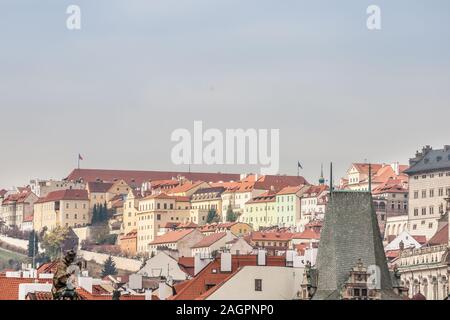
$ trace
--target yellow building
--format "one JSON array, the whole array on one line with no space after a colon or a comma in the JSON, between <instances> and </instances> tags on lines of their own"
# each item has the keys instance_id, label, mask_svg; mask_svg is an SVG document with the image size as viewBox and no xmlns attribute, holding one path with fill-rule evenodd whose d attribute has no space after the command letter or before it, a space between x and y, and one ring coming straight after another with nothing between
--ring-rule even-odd
<instances>
[{"instance_id":1,"label":"yellow building","mask_svg":"<svg viewBox=\"0 0 450 320\"><path fill-rule=\"evenodd\" d=\"M66 190L63 190L51 192L44 198L39 199L34 205L33 229L37 231L41 231L45 227L50 230L58 226L65 227L75 227L84 226L90 223L89 206L89 198L86 190L81 190L70 189Z\"/></svg>"},{"instance_id":2,"label":"yellow building","mask_svg":"<svg viewBox=\"0 0 450 320\"><path fill-rule=\"evenodd\" d=\"M199 189L192 195L191 200L191 204L193 209L200 209L209 211L211 209L215 210L219 217L222 217L222 199L221 195L226 189L223 187L213 187L211 188L207 188Z\"/></svg>"},{"instance_id":3,"label":"yellow building","mask_svg":"<svg viewBox=\"0 0 450 320\"><path fill-rule=\"evenodd\" d=\"M260 228L275 225L277 224L276 194L270 191L269 191L257 196L246 202L243 214L239 217L239 221L252 225L253 230L259 230Z\"/></svg>"},{"instance_id":4,"label":"yellow building","mask_svg":"<svg viewBox=\"0 0 450 320\"><path fill-rule=\"evenodd\" d=\"M210 187L208 183L201 181L197 181L195 182L184 182L176 187L171 189L167 191L167 194L174 196L183 196L190 197L198 190L204 188L208 188Z\"/></svg>"},{"instance_id":5,"label":"yellow building","mask_svg":"<svg viewBox=\"0 0 450 320\"><path fill-rule=\"evenodd\" d=\"M202 220L201 213L196 210L191 210L188 198L172 196L162 193L160 194L147 196L139 201L138 210L136 217L137 227L137 249L138 253L148 253L149 248L148 244L153 241L156 237L160 228L164 228L168 222L174 222L185 223L190 222L195 218Z\"/></svg>"},{"instance_id":6,"label":"yellow building","mask_svg":"<svg viewBox=\"0 0 450 320\"><path fill-rule=\"evenodd\" d=\"M122 216L123 224L123 228L124 234L127 234L136 229L137 229L137 217L139 201L141 199L141 195L136 191L132 189L130 189L123 205L123 218Z\"/></svg>"}]
</instances>

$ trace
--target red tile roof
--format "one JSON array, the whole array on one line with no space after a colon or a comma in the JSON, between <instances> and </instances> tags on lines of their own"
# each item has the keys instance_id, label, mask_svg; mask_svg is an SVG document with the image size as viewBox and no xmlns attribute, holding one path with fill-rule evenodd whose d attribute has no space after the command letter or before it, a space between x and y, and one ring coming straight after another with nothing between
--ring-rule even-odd
<instances>
[{"instance_id":1,"label":"red tile roof","mask_svg":"<svg viewBox=\"0 0 450 320\"><path fill-rule=\"evenodd\" d=\"M189 180L198 180L210 182L229 181L233 180L235 181L239 179L239 174L215 173L204 173L182 172L158 171L148 171L126 170L116 170L94 169L74 169L65 180L77 180L81 178L86 182L94 182L98 179L105 181L112 182L118 179L122 179L129 184L134 183L140 185L145 181L154 180L169 180L178 176L182 176Z\"/></svg>"},{"instance_id":2,"label":"red tile roof","mask_svg":"<svg viewBox=\"0 0 450 320\"><path fill-rule=\"evenodd\" d=\"M88 194L89 193L85 190L73 189L68 189L64 190L60 190L51 192L44 198L40 198L36 203L42 203L58 201L65 200L80 200L89 201Z\"/></svg>"},{"instance_id":3,"label":"red tile roof","mask_svg":"<svg viewBox=\"0 0 450 320\"><path fill-rule=\"evenodd\" d=\"M215 291L245 266L257 266L257 255L236 255L232 257L232 271L224 273L220 271L220 257L209 264L196 276L187 283L182 289L178 291L176 295L169 297L169 300L192 300L197 299L202 300L206 298ZM286 266L285 257L281 256L266 256L266 262L267 266Z\"/></svg>"},{"instance_id":4,"label":"red tile roof","mask_svg":"<svg viewBox=\"0 0 450 320\"><path fill-rule=\"evenodd\" d=\"M212 245L218 241L226 236L228 234L225 232L218 232L216 233L212 233L212 234L205 237L197 243L196 244L191 247L193 248L203 248L208 247Z\"/></svg>"},{"instance_id":5,"label":"red tile roof","mask_svg":"<svg viewBox=\"0 0 450 320\"><path fill-rule=\"evenodd\" d=\"M194 257L180 257L178 260L178 264L180 267L184 272L192 277L194 276Z\"/></svg>"},{"instance_id":6,"label":"red tile roof","mask_svg":"<svg viewBox=\"0 0 450 320\"><path fill-rule=\"evenodd\" d=\"M87 189L88 189L90 193L107 193L109 189L113 186L113 183L111 182L104 182L95 181L91 182L88 182L87 185Z\"/></svg>"},{"instance_id":7,"label":"red tile roof","mask_svg":"<svg viewBox=\"0 0 450 320\"><path fill-rule=\"evenodd\" d=\"M285 187L278 192L277 195L295 194L301 190L304 186L305 185L300 185L298 186L289 186Z\"/></svg>"},{"instance_id":8,"label":"red tile roof","mask_svg":"<svg viewBox=\"0 0 450 320\"><path fill-rule=\"evenodd\" d=\"M23 191L16 193L11 194L6 197L3 201L2 204L3 204L24 203L28 196L33 193L30 190L26 189L23 190Z\"/></svg>"},{"instance_id":9,"label":"red tile roof","mask_svg":"<svg viewBox=\"0 0 450 320\"><path fill-rule=\"evenodd\" d=\"M137 230L135 229L131 231L120 238L122 240L137 239Z\"/></svg>"},{"instance_id":10,"label":"red tile roof","mask_svg":"<svg viewBox=\"0 0 450 320\"><path fill-rule=\"evenodd\" d=\"M168 193L171 194L187 192L188 191L199 186L205 182L201 181L196 181L194 182L186 182L173 188L168 190ZM188 200L189 202L189 197Z\"/></svg>"},{"instance_id":11,"label":"red tile roof","mask_svg":"<svg viewBox=\"0 0 450 320\"><path fill-rule=\"evenodd\" d=\"M438 231L436 233L428 242L428 245L444 245L448 244L449 238L449 229L448 231L449 225L447 224Z\"/></svg>"},{"instance_id":12,"label":"red tile roof","mask_svg":"<svg viewBox=\"0 0 450 320\"><path fill-rule=\"evenodd\" d=\"M18 293L19 295L19 284L26 283L32 283L36 281L39 283L51 283L51 279L43 279L21 278L12 278L4 276L0 276L0 300L18 300L19 298Z\"/></svg>"},{"instance_id":13,"label":"red tile roof","mask_svg":"<svg viewBox=\"0 0 450 320\"><path fill-rule=\"evenodd\" d=\"M154 245L161 244L177 242L195 230L196 229L188 228L186 229L179 229L172 231L170 231L158 237L152 242L151 241L150 245Z\"/></svg>"},{"instance_id":14,"label":"red tile roof","mask_svg":"<svg viewBox=\"0 0 450 320\"><path fill-rule=\"evenodd\" d=\"M293 233L289 232L273 232L271 231L267 232L257 231L253 231L250 236L252 241L288 241L292 239Z\"/></svg>"},{"instance_id":15,"label":"red tile roof","mask_svg":"<svg viewBox=\"0 0 450 320\"><path fill-rule=\"evenodd\" d=\"M38 275L39 274L44 273L55 273L57 268L58 260L55 260L55 261L47 263L42 264L37 270Z\"/></svg>"},{"instance_id":16,"label":"red tile roof","mask_svg":"<svg viewBox=\"0 0 450 320\"><path fill-rule=\"evenodd\" d=\"M306 229L302 232L293 234L292 238L295 239L308 239L319 240L320 238L320 233L311 228L307 228L309 229Z\"/></svg>"}]
</instances>

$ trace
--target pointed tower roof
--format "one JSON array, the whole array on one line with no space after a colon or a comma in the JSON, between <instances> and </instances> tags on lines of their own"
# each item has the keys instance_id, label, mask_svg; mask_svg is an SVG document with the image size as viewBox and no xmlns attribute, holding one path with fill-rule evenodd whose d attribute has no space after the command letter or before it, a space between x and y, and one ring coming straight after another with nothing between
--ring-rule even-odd
<instances>
[{"instance_id":1,"label":"pointed tower roof","mask_svg":"<svg viewBox=\"0 0 450 320\"><path fill-rule=\"evenodd\" d=\"M323 173L323 164L321 164L321 174L319 180L319 184L322 185L326 182L325 181Z\"/></svg>"},{"instance_id":2,"label":"pointed tower roof","mask_svg":"<svg viewBox=\"0 0 450 320\"><path fill-rule=\"evenodd\" d=\"M372 204L371 194L367 192L343 191L335 191L328 206L321 235L316 266L318 277L317 290L312 299L318 300L331 299L339 299L343 286L348 279L350 271L360 259L366 267L373 265L379 266L380 286L382 299L396 298L392 285L390 274L388 269L376 216Z\"/></svg>"}]
</instances>

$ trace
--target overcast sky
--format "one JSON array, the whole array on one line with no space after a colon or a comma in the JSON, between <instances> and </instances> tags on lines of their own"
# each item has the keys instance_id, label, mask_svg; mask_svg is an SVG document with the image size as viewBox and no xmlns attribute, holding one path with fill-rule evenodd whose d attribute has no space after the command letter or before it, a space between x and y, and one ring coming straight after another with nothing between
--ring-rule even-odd
<instances>
[{"instance_id":1,"label":"overcast sky","mask_svg":"<svg viewBox=\"0 0 450 320\"><path fill-rule=\"evenodd\" d=\"M231 128L280 129L280 173L295 174L297 159L303 164L302 176L315 183L320 173L320 163L335 162L337 176L341 176L352 162L368 160L388 163L398 160L404 163L425 143L438 148L450 143L450 2L446 0L423 1L401 0L392 1L208 0L70 0L1 0L0 5L0 138L0 188L26 184L32 178L63 178L75 167L78 152L84 156L83 167L92 168L167 170L187 170L187 166L177 166L171 163L171 132L178 128L193 129L193 120L202 120L205 128ZM370 32L366 27L366 9L371 3L381 6L382 30ZM71 31L66 28L66 7L74 3L81 7L81 31ZM192 171L253 172L260 170L251 166L193 166Z\"/></svg>"}]
</instances>

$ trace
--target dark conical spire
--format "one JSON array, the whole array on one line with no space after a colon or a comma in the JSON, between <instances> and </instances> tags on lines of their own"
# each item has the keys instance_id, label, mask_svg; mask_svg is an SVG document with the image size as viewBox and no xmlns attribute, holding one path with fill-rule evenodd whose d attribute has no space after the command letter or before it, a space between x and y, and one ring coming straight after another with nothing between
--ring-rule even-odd
<instances>
[{"instance_id":1,"label":"dark conical spire","mask_svg":"<svg viewBox=\"0 0 450 320\"><path fill-rule=\"evenodd\" d=\"M321 165L321 174L319 179L319 183L320 185L324 185L325 181L323 171L323 162Z\"/></svg>"},{"instance_id":2,"label":"dark conical spire","mask_svg":"<svg viewBox=\"0 0 450 320\"><path fill-rule=\"evenodd\" d=\"M344 285L348 279L350 270L360 261L367 267L372 266L377 266L379 278L379 287L381 299L396 298L387 264L377 220L372 204L371 193L346 191L335 191L332 195L332 200L329 204L326 215L319 245L316 269L318 279L316 292L312 298L317 300L330 299L339 299Z\"/></svg>"}]
</instances>

